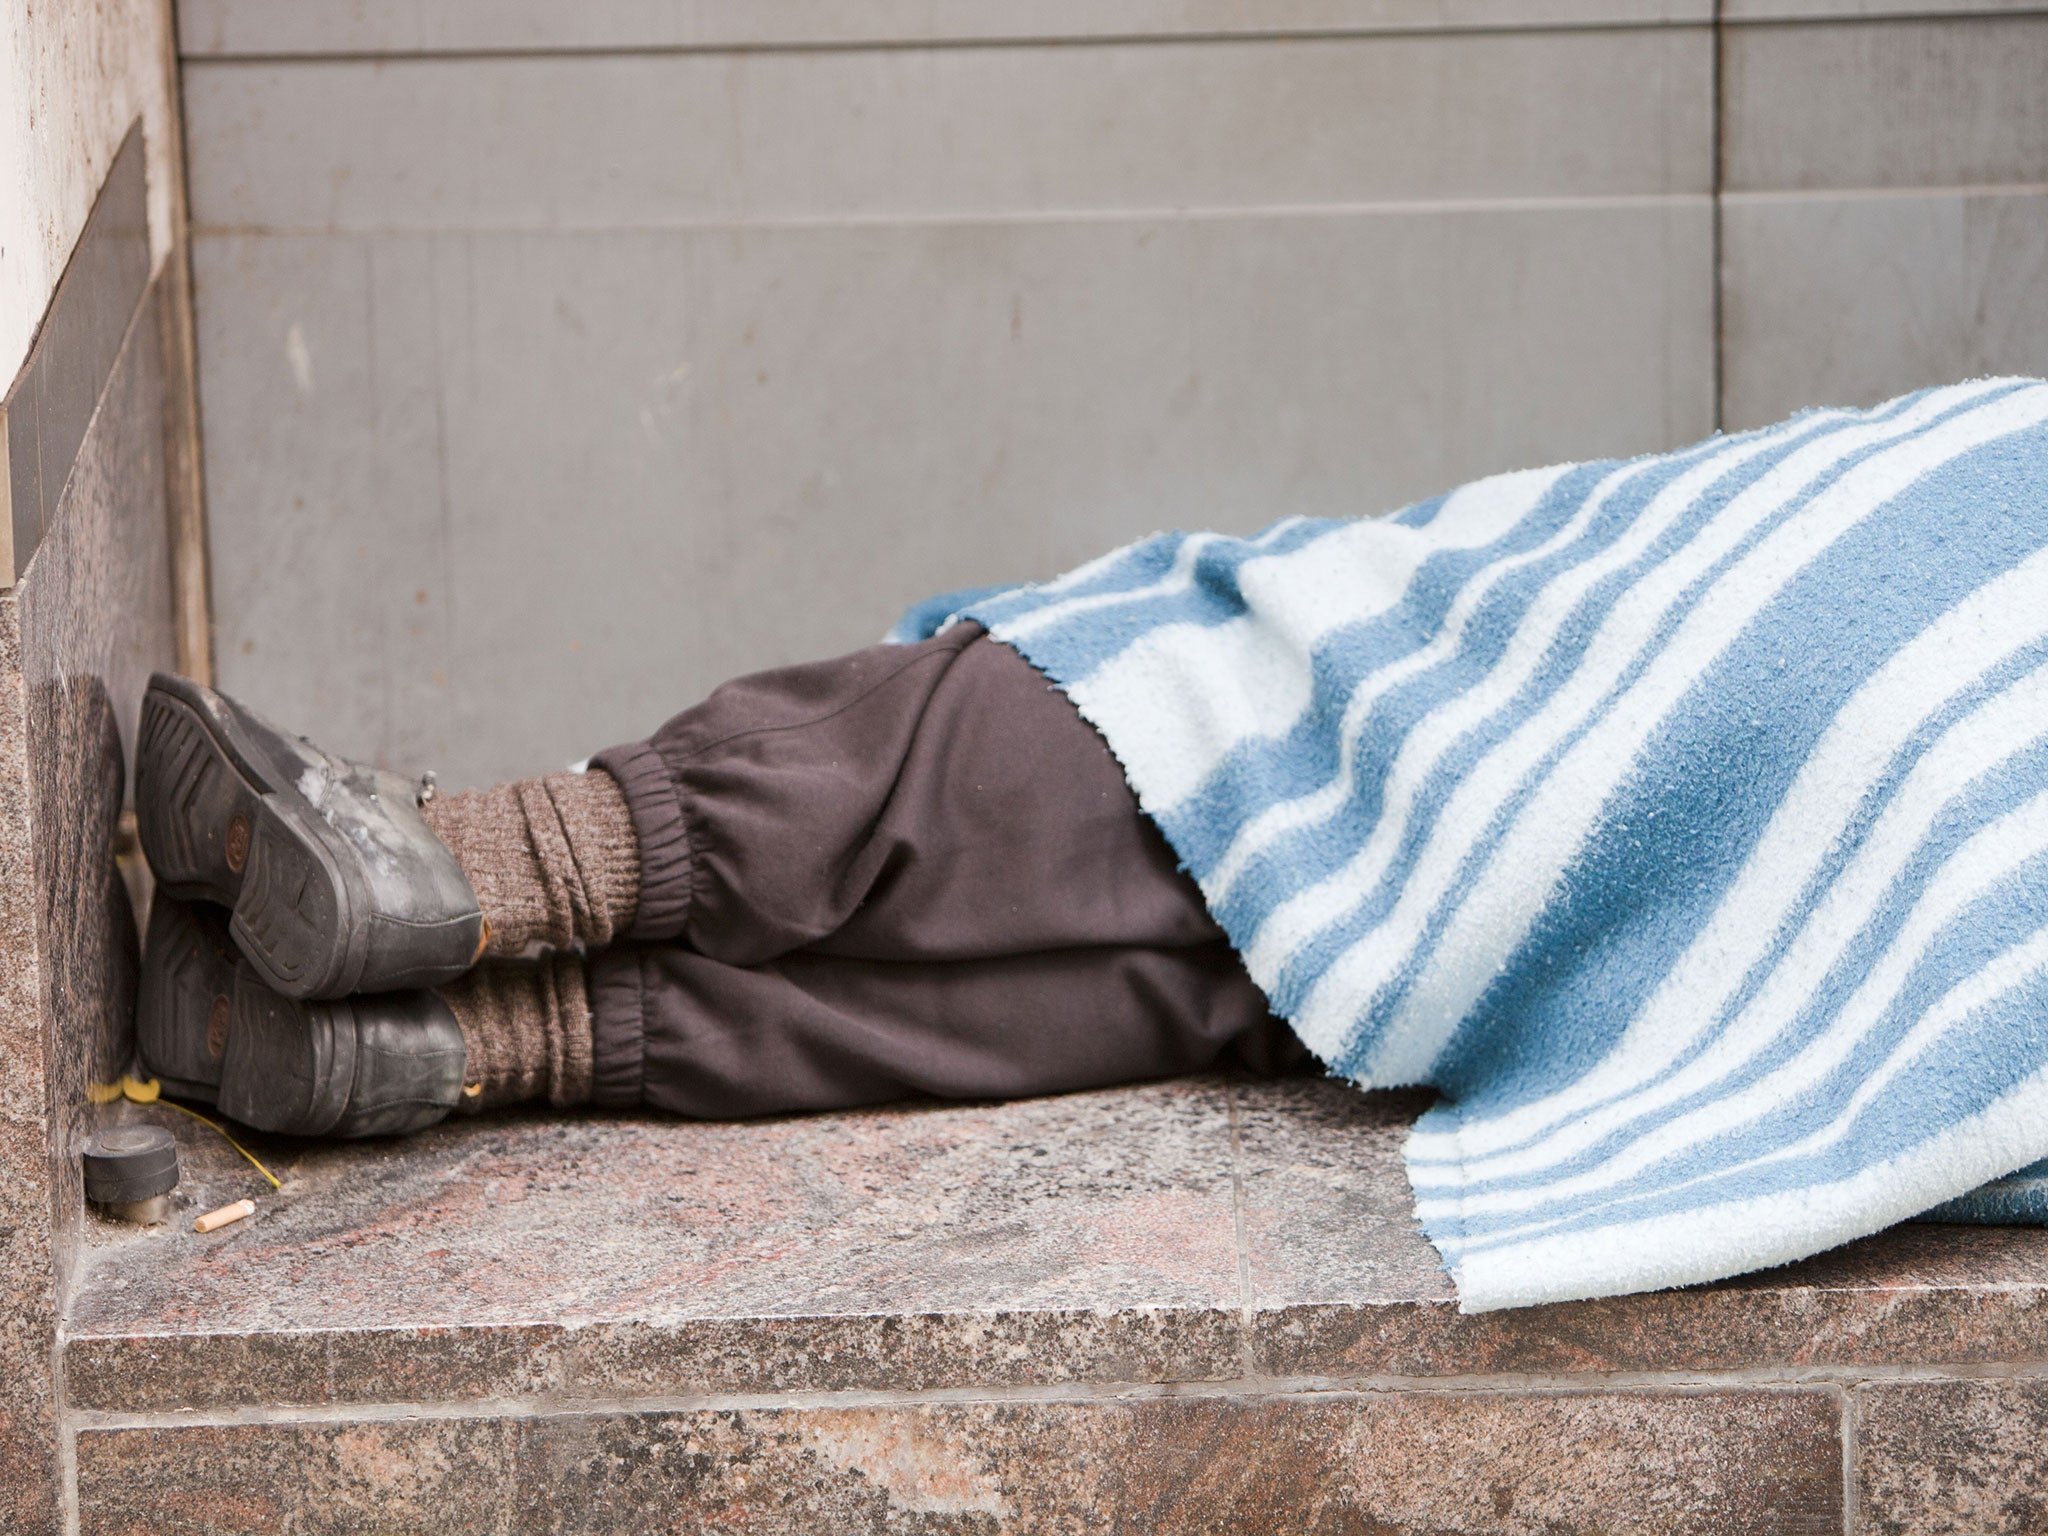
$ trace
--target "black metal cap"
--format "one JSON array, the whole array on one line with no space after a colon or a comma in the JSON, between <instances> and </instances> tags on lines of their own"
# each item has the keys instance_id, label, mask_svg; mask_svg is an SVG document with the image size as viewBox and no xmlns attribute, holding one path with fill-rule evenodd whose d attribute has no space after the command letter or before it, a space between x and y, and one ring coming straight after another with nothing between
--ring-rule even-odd
<instances>
[{"instance_id":1,"label":"black metal cap","mask_svg":"<svg viewBox=\"0 0 2048 1536\"><path fill-rule=\"evenodd\" d=\"M125 1125L105 1129L88 1140L83 1151L84 1190L88 1198L104 1205L144 1200L168 1193L180 1182L176 1140L166 1128L147 1125Z\"/></svg>"}]
</instances>

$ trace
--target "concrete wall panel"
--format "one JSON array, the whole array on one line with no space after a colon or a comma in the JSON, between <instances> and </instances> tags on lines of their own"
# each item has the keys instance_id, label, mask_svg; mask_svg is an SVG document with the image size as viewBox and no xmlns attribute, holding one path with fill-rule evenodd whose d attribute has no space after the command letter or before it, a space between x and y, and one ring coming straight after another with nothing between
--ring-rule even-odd
<instances>
[{"instance_id":1,"label":"concrete wall panel","mask_svg":"<svg viewBox=\"0 0 2048 1536\"><path fill-rule=\"evenodd\" d=\"M1722 84L1724 183L1729 190L1909 187L2048 182L2048 14L2026 16L1726 28Z\"/></svg>"},{"instance_id":2,"label":"concrete wall panel","mask_svg":"<svg viewBox=\"0 0 2048 1536\"><path fill-rule=\"evenodd\" d=\"M1933 193L1872 198L1732 199L1724 210L1724 423L1733 429L1762 424L1808 404L1873 404L1905 390L1987 374L2048 372L2048 195Z\"/></svg>"},{"instance_id":3,"label":"concrete wall panel","mask_svg":"<svg viewBox=\"0 0 2048 1536\"><path fill-rule=\"evenodd\" d=\"M220 674L226 686L347 750L469 782L550 766L644 731L729 674L868 643L907 602L951 586L1046 575L1162 525L1255 528L1286 513L1366 514L1520 462L1672 446L1712 429L1712 34L1705 26L1001 45L521 54L508 30L488 53L404 58L199 58L187 63ZM345 8L289 7L278 18L340 16Z\"/></svg>"},{"instance_id":4,"label":"concrete wall panel","mask_svg":"<svg viewBox=\"0 0 2048 1536\"><path fill-rule=\"evenodd\" d=\"M951 585L1044 574L1166 523L1249 529L1285 512L1360 514L1513 464L1663 448L1815 403L1862 401L1984 370L2044 371L2039 194L2048 164L2048 12L1911 16L1884 0L1853 16L1786 22L1778 0L1733 0L1754 23L1711 28L1671 5L1604 13L1598 0L1290 0L1251 23L1186 0L1129 0L1094 8L890 5L280 6L206 0L185 10L223 679L349 749L468 780L540 768L641 730L726 674L864 642L906 601ZM1712 217L1717 132L1726 189L1717 294Z\"/></svg>"},{"instance_id":5,"label":"concrete wall panel","mask_svg":"<svg viewBox=\"0 0 2048 1536\"><path fill-rule=\"evenodd\" d=\"M1873 403L1907 390L1987 373L2048 371L2048 14L1729 27L1724 31L1722 119L1726 184L1722 224L1723 422L1732 428L1756 425L1812 403Z\"/></svg>"},{"instance_id":6,"label":"concrete wall panel","mask_svg":"<svg viewBox=\"0 0 2048 1536\"><path fill-rule=\"evenodd\" d=\"M848 50L730 56L671 55L195 65L186 72L194 221L205 229L628 228L685 223L1019 216L1033 213L1345 205L1384 201L1703 193L1711 188L1712 39L1703 28L1611 32L1018 48Z\"/></svg>"},{"instance_id":7,"label":"concrete wall panel","mask_svg":"<svg viewBox=\"0 0 2048 1536\"><path fill-rule=\"evenodd\" d=\"M727 675L871 642L909 601L961 584L1043 576L1164 525L1255 529L1282 514L1371 514L1483 472L1570 454L1630 453L1691 439L1712 429L1710 205L1689 198L1610 207L692 230L206 237L197 247L203 355L216 359L206 398L221 673L227 686L343 750L440 770L450 784L549 767L645 731Z\"/></svg>"}]
</instances>

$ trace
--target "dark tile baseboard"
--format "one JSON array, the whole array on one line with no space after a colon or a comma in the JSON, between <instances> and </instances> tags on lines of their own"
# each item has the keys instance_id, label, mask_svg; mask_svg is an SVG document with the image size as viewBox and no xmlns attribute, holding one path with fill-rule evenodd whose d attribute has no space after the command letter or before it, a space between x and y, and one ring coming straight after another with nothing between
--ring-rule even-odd
<instances>
[{"instance_id":1,"label":"dark tile baseboard","mask_svg":"<svg viewBox=\"0 0 2048 1536\"><path fill-rule=\"evenodd\" d=\"M8 558L0 559L0 583L9 586L21 575L49 530L91 420L110 381L125 335L142 310L151 270L143 132L139 119L122 143L25 362L0 407L0 457L5 461L0 483L0 535L12 543Z\"/></svg>"}]
</instances>

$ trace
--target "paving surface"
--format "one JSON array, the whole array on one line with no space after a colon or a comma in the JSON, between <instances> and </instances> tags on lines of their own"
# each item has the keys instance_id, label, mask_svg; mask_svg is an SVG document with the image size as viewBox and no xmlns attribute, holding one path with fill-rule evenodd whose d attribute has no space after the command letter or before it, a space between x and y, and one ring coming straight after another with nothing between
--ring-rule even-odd
<instances>
[{"instance_id":1,"label":"paving surface","mask_svg":"<svg viewBox=\"0 0 2048 1536\"><path fill-rule=\"evenodd\" d=\"M1361 1094L1329 1081L1207 1079L1003 1105L919 1108L742 1124L509 1116L454 1124L403 1142L333 1147L262 1144L285 1188L271 1195L213 1134L161 1108L184 1142L187 1211L158 1230L94 1227L63 1347L85 1531L361 1528L487 1530L1228 1530L1747 1530L1938 1529L1965 1493L1980 1515L1954 1529L2027 1529L2048 1351L2048 1232L1908 1225L1795 1267L1687 1291L1464 1318L1412 1217L1397 1150L1423 1096ZM190 1212L250 1193L259 1215L206 1238L190 1232Z\"/></svg>"}]
</instances>

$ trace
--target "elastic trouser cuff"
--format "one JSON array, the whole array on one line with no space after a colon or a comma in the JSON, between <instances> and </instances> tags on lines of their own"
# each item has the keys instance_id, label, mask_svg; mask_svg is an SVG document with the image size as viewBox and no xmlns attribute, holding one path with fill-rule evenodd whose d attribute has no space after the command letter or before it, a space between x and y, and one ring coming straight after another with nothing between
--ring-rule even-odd
<instances>
[{"instance_id":1,"label":"elastic trouser cuff","mask_svg":"<svg viewBox=\"0 0 2048 1536\"><path fill-rule=\"evenodd\" d=\"M587 961L586 972L592 1019L592 1067L591 1102L598 1107L623 1110L638 1108L643 1102L645 1083L645 985L640 953L628 948L598 952Z\"/></svg>"},{"instance_id":2,"label":"elastic trouser cuff","mask_svg":"<svg viewBox=\"0 0 2048 1536\"><path fill-rule=\"evenodd\" d=\"M650 744L641 742L611 748L592 759L590 764L615 778L625 797L640 848L640 884L637 914L625 938L642 942L670 940L681 935L689 917L695 872L681 795L669 767Z\"/></svg>"}]
</instances>

